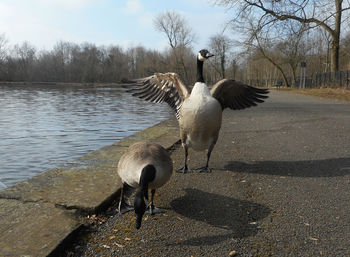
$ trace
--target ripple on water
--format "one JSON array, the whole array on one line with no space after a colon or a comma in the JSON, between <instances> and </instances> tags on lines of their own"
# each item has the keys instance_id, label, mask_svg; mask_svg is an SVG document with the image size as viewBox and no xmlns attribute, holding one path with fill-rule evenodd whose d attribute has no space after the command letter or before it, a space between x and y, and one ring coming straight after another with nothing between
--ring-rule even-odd
<instances>
[{"instance_id":1,"label":"ripple on water","mask_svg":"<svg viewBox=\"0 0 350 257\"><path fill-rule=\"evenodd\" d=\"M0 190L49 169L62 165L79 157L88 152L113 143L123 138L173 116L169 107L165 104L151 104L135 98L124 92L123 88L104 87L50 86L33 87L17 85L0 86Z\"/></svg>"}]
</instances>

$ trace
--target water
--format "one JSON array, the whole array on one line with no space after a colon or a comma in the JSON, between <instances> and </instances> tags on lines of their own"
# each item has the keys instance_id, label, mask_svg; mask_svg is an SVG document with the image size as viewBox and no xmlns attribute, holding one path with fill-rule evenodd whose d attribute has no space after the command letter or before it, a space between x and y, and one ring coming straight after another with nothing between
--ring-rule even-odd
<instances>
[{"instance_id":1,"label":"water","mask_svg":"<svg viewBox=\"0 0 350 257\"><path fill-rule=\"evenodd\" d=\"M14 184L44 171L56 167L80 157L88 152L113 143L124 137L151 126L159 122L174 116L170 108L165 104L151 104L138 99L126 93L124 89L115 87L95 87L42 85L33 87L17 85L5 86L0 84L0 189Z\"/></svg>"}]
</instances>

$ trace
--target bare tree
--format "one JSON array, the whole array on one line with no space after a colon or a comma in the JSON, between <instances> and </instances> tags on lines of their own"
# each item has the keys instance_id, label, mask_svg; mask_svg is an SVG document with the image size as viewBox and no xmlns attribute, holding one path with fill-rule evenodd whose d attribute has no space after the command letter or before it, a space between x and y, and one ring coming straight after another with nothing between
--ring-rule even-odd
<instances>
[{"instance_id":1,"label":"bare tree","mask_svg":"<svg viewBox=\"0 0 350 257\"><path fill-rule=\"evenodd\" d=\"M240 28L245 37L241 45L245 47L245 51L248 56L247 79L260 79L261 77L261 70L255 70L255 75L253 74L254 68L252 62L259 62L260 69L262 64L260 59L264 59L268 61L280 74L286 86L290 86L288 81L286 72L287 68L284 65L286 61L277 54L276 47L283 42L283 39L287 37L288 33L286 32L277 36L275 34L275 27L271 27L270 24L262 24L261 19L257 19L254 15L246 16L240 21L244 21L244 25ZM283 28L278 29L281 31L286 31L285 25ZM267 78L268 76L266 73L263 77ZM283 24L274 24L280 26ZM277 83L272 81L269 83Z\"/></svg>"},{"instance_id":2,"label":"bare tree","mask_svg":"<svg viewBox=\"0 0 350 257\"><path fill-rule=\"evenodd\" d=\"M343 53L343 55L347 57L343 59L345 60L344 62L343 67L347 69L350 69L350 31L344 38L342 42L343 48L342 47Z\"/></svg>"},{"instance_id":3,"label":"bare tree","mask_svg":"<svg viewBox=\"0 0 350 257\"><path fill-rule=\"evenodd\" d=\"M293 80L293 83L296 84L296 75L297 69L300 65L302 61L305 61L305 57L311 45L307 45L304 39L305 34L308 30L308 27L305 27L303 23L301 26L297 26L297 24L289 23L287 29L287 33L286 37L281 39L280 41L276 43L275 48L276 53L282 61L289 66Z\"/></svg>"},{"instance_id":4,"label":"bare tree","mask_svg":"<svg viewBox=\"0 0 350 257\"><path fill-rule=\"evenodd\" d=\"M236 20L253 13L261 20L262 25L273 23L277 20L283 22L289 20L293 20L302 23L323 28L325 30L330 34L332 39L331 58L331 71L339 71L339 58L340 42L342 18L343 13L350 10L350 1L346 0L312 0L314 1L306 0L297 1L291 0L242 0L216 0L215 2L229 8L236 8L238 13Z\"/></svg>"},{"instance_id":5,"label":"bare tree","mask_svg":"<svg viewBox=\"0 0 350 257\"><path fill-rule=\"evenodd\" d=\"M6 46L8 41L7 40L5 36L5 34L0 34L0 62L5 60L6 56L7 53L5 52L7 51Z\"/></svg>"},{"instance_id":6,"label":"bare tree","mask_svg":"<svg viewBox=\"0 0 350 257\"><path fill-rule=\"evenodd\" d=\"M21 45L15 45L13 51L14 63L15 61L18 72L18 78L16 79L23 81L31 81L33 77L33 73L32 72L36 58L36 48L28 42L25 42Z\"/></svg>"},{"instance_id":7,"label":"bare tree","mask_svg":"<svg viewBox=\"0 0 350 257\"><path fill-rule=\"evenodd\" d=\"M236 53L231 53L229 58L229 62L228 66L227 71L226 73L228 74L227 76L233 79L237 79L237 74L239 70L239 66L237 62L237 60L238 58Z\"/></svg>"},{"instance_id":8,"label":"bare tree","mask_svg":"<svg viewBox=\"0 0 350 257\"><path fill-rule=\"evenodd\" d=\"M184 18L180 16L181 15L174 11L167 11L167 12L159 14L154 21L155 28L159 31L165 34L167 38L176 62L175 68L178 73L184 77L185 81L189 82L189 74L187 71L187 66L185 62L186 59L185 56L187 49L191 48L191 44L194 42L195 38L195 34L194 34Z\"/></svg>"},{"instance_id":9,"label":"bare tree","mask_svg":"<svg viewBox=\"0 0 350 257\"><path fill-rule=\"evenodd\" d=\"M281 64L277 62L274 58L269 55L265 49L266 49L266 46L262 45L264 44L261 40L258 35L258 31L254 31L256 32L252 34L257 43L257 47L260 52L264 58L265 58L278 69L283 79L284 83L287 87L290 87L286 74ZM269 43L267 39L265 39L265 43L267 44Z\"/></svg>"},{"instance_id":10,"label":"bare tree","mask_svg":"<svg viewBox=\"0 0 350 257\"><path fill-rule=\"evenodd\" d=\"M229 52L232 46L232 41L226 36L222 34L217 34L213 36L212 36L209 41L209 45L212 50L215 54L214 59L214 67L216 71L220 74L221 79L224 79L226 74L227 59L228 59ZM216 64L218 63L219 65Z\"/></svg>"},{"instance_id":11,"label":"bare tree","mask_svg":"<svg viewBox=\"0 0 350 257\"><path fill-rule=\"evenodd\" d=\"M129 72L128 67L128 57L121 47L117 46L111 46L101 51L102 51L104 56L103 61L103 81L106 82L112 82L119 81L128 76Z\"/></svg>"},{"instance_id":12,"label":"bare tree","mask_svg":"<svg viewBox=\"0 0 350 257\"><path fill-rule=\"evenodd\" d=\"M172 49L179 47L190 47L193 42L195 38L195 34L193 33L191 28L188 26L187 21L176 12L174 11L167 11L167 12L159 14L156 18L154 22L156 29L161 32L166 34L170 45Z\"/></svg>"},{"instance_id":13,"label":"bare tree","mask_svg":"<svg viewBox=\"0 0 350 257\"><path fill-rule=\"evenodd\" d=\"M7 53L6 44L7 46L7 41L5 37L5 34L0 34L0 78L4 76L6 72L5 69L5 62Z\"/></svg>"}]
</instances>

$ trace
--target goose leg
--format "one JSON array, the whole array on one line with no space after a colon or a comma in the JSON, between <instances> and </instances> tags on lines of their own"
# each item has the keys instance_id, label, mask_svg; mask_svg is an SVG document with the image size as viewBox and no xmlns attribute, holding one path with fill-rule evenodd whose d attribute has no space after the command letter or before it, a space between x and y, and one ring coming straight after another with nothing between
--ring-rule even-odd
<instances>
[{"instance_id":1,"label":"goose leg","mask_svg":"<svg viewBox=\"0 0 350 257\"><path fill-rule=\"evenodd\" d=\"M216 142L215 142L211 144L208 149L207 156L207 161L205 166L197 169L195 170L201 172L206 172L210 173L212 170L213 169L209 168L209 162L211 154L212 151L214 147Z\"/></svg>"},{"instance_id":2,"label":"goose leg","mask_svg":"<svg viewBox=\"0 0 350 257\"><path fill-rule=\"evenodd\" d=\"M119 201L118 208L118 212L121 214L123 214L129 211L134 210L134 207L128 204L125 200L125 192L123 191L128 191L128 189L130 190L129 186L125 184L124 184L121 190L120 200Z\"/></svg>"},{"instance_id":3,"label":"goose leg","mask_svg":"<svg viewBox=\"0 0 350 257\"><path fill-rule=\"evenodd\" d=\"M150 214L153 215L154 213L154 207L155 209L154 205L153 200L154 202L155 189L152 189L151 191L151 195L150 210Z\"/></svg>"},{"instance_id":4,"label":"goose leg","mask_svg":"<svg viewBox=\"0 0 350 257\"><path fill-rule=\"evenodd\" d=\"M151 192L151 200L148 207L150 209L147 212L152 215L156 214L157 213L161 213L165 212L165 211L156 207L155 207L153 202L155 193L155 189L152 189Z\"/></svg>"},{"instance_id":5,"label":"goose leg","mask_svg":"<svg viewBox=\"0 0 350 257\"><path fill-rule=\"evenodd\" d=\"M190 170L189 170L187 165L188 151L188 146L185 144L183 144L183 145L185 152L185 160L184 167L181 168L177 170L178 173L182 173L184 174L188 172L190 172Z\"/></svg>"}]
</instances>

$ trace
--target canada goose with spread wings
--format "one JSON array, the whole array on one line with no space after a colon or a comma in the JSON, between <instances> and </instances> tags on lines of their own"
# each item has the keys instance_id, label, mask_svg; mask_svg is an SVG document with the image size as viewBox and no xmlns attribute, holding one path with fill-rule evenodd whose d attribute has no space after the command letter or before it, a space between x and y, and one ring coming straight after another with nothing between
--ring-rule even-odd
<instances>
[{"instance_id":1,"label":"canada goose with spread wings","mask_svg":"<svg viewBox=\"0 0 350 257\"><path fill-rule=\"evenodd\" d=\"M185 156L184 167L177 171L185 173L189 171L187 164L188 149L191 148L197 151L207 150L207 160L206 165L198 170L210 172L209 163L211 153L217 141L222 121L222 112L226 107L235 110L239 110L251 107L263 102L269 91L265 89L256 88L231 79L225 79L218 81L210 90L205 83L203 75L203 62L213 56L208 50L204 49L197 54L197 79L192 90L182 82L179 76L175 73L157 73L148 77L137 79L124 81L128 86L128 92L135 96L150 102L158 103L165 102L175 111L179 124L181 141L185 151Z\"/></svg>"}]
</instances>

